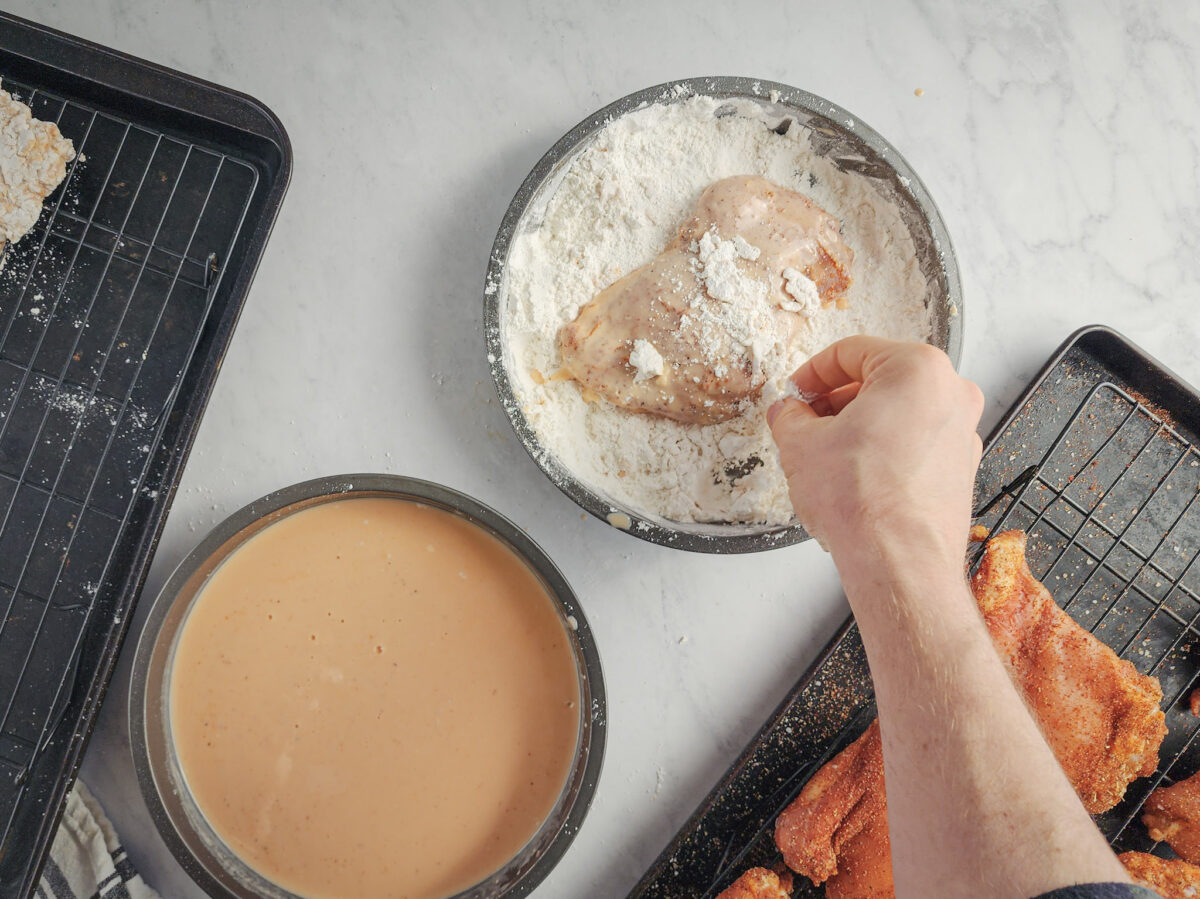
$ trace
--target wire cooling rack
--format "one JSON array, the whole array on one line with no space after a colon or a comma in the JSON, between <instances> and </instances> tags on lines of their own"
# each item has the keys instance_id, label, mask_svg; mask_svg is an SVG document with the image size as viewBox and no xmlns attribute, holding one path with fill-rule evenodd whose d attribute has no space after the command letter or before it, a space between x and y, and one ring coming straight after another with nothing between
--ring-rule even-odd
<instances>
[{"instance_id":1,"label":"wire cooling rack","mask_svg":"<svg viewBox=\"0 0 1200 899\"><path fill-rule=\"evenodd\" d=\"M80 644L108 575L116 543L143 488L170 408L210 310L221 275L220 264L239 233L258 174L246 163L11 80L3 86L30 105L36 118L55 122L75 142L77 157L31 234L6 250L0 281L0 834L6 837L33 762L54 728L78 664Z\"/></svg>"},{"instance_id":2,"label":"wire cooling rack","mask_svg":"<svg viewBox=\"0 0 1200 899\"><path fill-rule=\"evenodd\" d=\"M118 649L186 452L287 182L290 160L286 136L268 111L244 98L0 13L0 68L4 88L31 107L34 117L56 123L77 149L64 183L48 199L32 232L4 248L0 273L0 894L17 897L31 892Z\"/></svg>"},{"instance_id":3,"label":"wire cooling rack","mask_svg":"<svg viewBox=\"0 0 1200 899\"><path fill-rule=\"evenodd\" d=\"M1200 488L1200 396L1135 347L1107 328L1090 328L1071 336L988 439L976 487L983 501L975 519L993 532L1016 527L1028 533L1027 557L1031 569L1069 614L1143 673L1157 677L1162 685L1168 731L1155 775L1131 783L1122 802L1095 820L1118 852L1133 849L1171 855L1168 846L1155 844L1139 821L1141 806L1153 788L1200 772L1200 722L1186 707L1190 691L1200 684ZM775 820L816 770L861 733L875 714L869 671L856 628L848 621L630 895L660 899L711 899L750 866L782 863L772 835ZM821 897L824 891L797 875L795 897ZM983 551L979 546L970 558L973 569Z\"/></svg>"},{"instance_id":4,"label":"wire cooling rack","mask_svg":"<svg viewBox=\"0 0 1200 899\"><path fill-rule=\"evenodd\" d=\"M1174 771L1186 777L1200 769L1190 752L1200 728L1200 720L1189 713L1186 700L1200 673L1200 515L1200 450L1173 426L1168 416L1111 382L1102 382L1091 389L1041 463L1024 470L991 526L993 531L1016 528L1028 533L1027 557L1031 570L1072 617L1140 671L1158 678L1163 688L1168 734L1160 753L1160 767L1154 776L1133 782L1120 805L1096 818L1104 834L1120 849L1148 849L1154 844L1137 821L1144 798Z\"/></svg>"}]
</instances>

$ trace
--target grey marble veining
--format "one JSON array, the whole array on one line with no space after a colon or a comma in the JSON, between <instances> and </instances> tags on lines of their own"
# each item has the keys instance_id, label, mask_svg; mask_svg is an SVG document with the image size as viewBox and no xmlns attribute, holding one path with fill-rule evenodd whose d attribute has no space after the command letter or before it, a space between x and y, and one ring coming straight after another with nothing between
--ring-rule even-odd
<instances>
[{"instance_id":1,"label":"grey marble veining","mask_svg":"<svg viewBox=\"0 0 1200 899\"><path fill-rule=\"evenodd\" d=\"M1200 5L1175 2L956 3L949 0L848 0L842 3L378 3L95 0L89 3L13 0L6 6L18 14L252 94L276 110L292 136L296 160L294 180L209 407L147 586L148 596L209 527L243 503L275 487L319 474L374 469L431 478L472 493L528 528L571 579L594 626L609 683L609 756L592 812L570 852L536 896L623 895L826 641L846 611L831 564L814 544L739 559L694 556L650 546L581 516L524 455L497 404L483 357L479 302L488 249L504 209L524 174L557 137L599 105L652 83L703 74L745 74L793 84L834 100L876 128L904 154L923 179L946 217L963 271L967 306L964 370L990 397L984 425L989 428L1059 341L1078 326L1099 321L1118 328L1194 383L1200 381ZM129 641L82 772L108 809L147 879L168 897L200 896L157 839L133 781L122 708L133 639Z\"/></svg>"}]
</instances>

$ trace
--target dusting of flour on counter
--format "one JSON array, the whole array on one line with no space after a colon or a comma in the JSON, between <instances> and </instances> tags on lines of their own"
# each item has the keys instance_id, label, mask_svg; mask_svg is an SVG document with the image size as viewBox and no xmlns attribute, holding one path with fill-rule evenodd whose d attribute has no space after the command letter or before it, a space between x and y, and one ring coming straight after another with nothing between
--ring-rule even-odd
<instances>
[{"instance_id":1,"label":"dusting of flour on counter","mask_svg":"<svg viewBox=\"0 0 1200 899\"><path fill-rule=\"evenodd\" d=\"M541 225L514 238L507 262L501 304L505 361L518 402L543 447L593 490L646 517L682 522L738 522L783 525L793 518L786 484L764 415L772 400L795 393L785 376L812 354L845 335L864 333L907 340L929 340L932 325L925 304L927 289L910 237L895 207L879 199L869 179L841 171L811 150L806 130L793 121L782 135L753 101L733 102L737 115L714 115L731 101L695 96L640 108L609 123L572 160L540 210L530 210ZM621 409L602 400L587 402L574 380L543 377L561 368L557 334L599 291L656 257L669 244L707 186L725 177L757 174L807 196L841 222L842 237L855 253L846 310L820 305L815 285L798 270L783 273L789 308L801 321L791 342L781 342L766 299L751 303L764 286L745 275L738 260L753 260L760 250L738 235L704 234L696 248L706 292L723 303L719 315L697 308L702 336L711 330L712 347L738 345L766 377L761 400L738 417L713 425L693 425ZM661 374L662 357L650 342L637 340L630 358L640 380Z\"/></svg>"}]
</instances>

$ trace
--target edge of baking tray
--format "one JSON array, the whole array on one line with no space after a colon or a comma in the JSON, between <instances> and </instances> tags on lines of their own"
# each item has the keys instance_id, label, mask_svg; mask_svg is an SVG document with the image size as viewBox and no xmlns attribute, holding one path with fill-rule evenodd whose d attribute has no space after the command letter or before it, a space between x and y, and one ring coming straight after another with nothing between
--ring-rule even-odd
<instances>
[{"instance_id":1,"label":"edge of baking tray","mask_svg":"<svg viewBox=\"0 0 1200 899\"><path fill-rule=\"evenodd\" d=\"M0 11L0 47L46 73L50 88L71 80L85 92L69 91L75 99L112 108L113 92L130 101L129 114L152 110L175 126L204 120L246 133L274 145L278 155L255 227L244 236L243 262L227 288L231 298L221 317L203 323L200 340L209 332L207 353L193 356L184 372L165 427L180 434L168 453L150 463L149 476L161 479L164 486L148 512L141 538L132 549L132 560L117 590L117 620L110 623L99 666L75 682L67 701L68 708L82 690L80 713L34 844L38 847L19 884L19 896L36 888L62 814L66 795L77 773L131 621L131 612L143 587L178 486L179 475L192 449L199 420L210 399L217 375L290 181L293 159L290 139L281 121L268 107L253 97Z\"/></svg>"},{"instance_id":2,"label":"edge of baking tray","mask_svg":"<svg viewBox=\"0 0 1200 899\"><path fill-rule=\"evenodd\" d=\"M1189 407L1195 418L1184 425L1200 431L1200 392L1162 363L1114 329L1104 325L1096 324L1078 328L1060 344L984 440L983 453L987 453L1004 433L1049 375L1075 346L1105 359L1138 389L1164 405ZM656 858L629 894L633 897L641 896L670 864L685 840L697 827L737 777L797 698L821 672L823 667L855 627L854 617L849 614L794 686L790 689L765 722Z\"/></svg>"},{"instance_id":3,"label":"edge of baking tray","mask_svg":"<svg viewBox=\"0 0 1200 899\"><path fill-rule=\"evenodd\" d=\"M1182 423L1189 429L1200 432L1200 392L1181 376L1120 332L1106 325L1094 324L1081 327L1068 336L1059 346L990 432L984 443L985 454L1013 421L1026 403L1042 385L1049 373L1061 363L1070 350L1076 347L1101 358L1135 388L1157 404L1173 408L1184 407L1193 413L1195 419Z\"/></svg>"},{"instance_id":4,"label":"edge of baking tray","mask_svg":"<svg viewBox=\"0 0 1200 899\"><path fill-rule=\"evenodd\" d=\"M285 189L289 180L293 160L290 139L282 123L272 110L255 97L0 10L0 43L6 51L24 58L36 66L90 83L78 99L112 104L107 92L116 91L141 104L180 112L180 119L203 118L220 125L247 132L275 143L280 151L280 175Z\"/></svg>"}]
</instances>

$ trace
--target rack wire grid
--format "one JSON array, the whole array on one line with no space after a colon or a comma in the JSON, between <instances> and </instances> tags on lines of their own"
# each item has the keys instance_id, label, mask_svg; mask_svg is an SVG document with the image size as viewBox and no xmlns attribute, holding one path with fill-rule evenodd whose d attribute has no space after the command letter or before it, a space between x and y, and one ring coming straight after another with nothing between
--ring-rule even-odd
<instances>
[{"instance_id":1,"label":"rack wire grid","mask_svg":"<svg viewBox=\"0 0 1200 899\"><path fill-rule=\"evenodd\" d=\"M1027 558L1032 572L1074 619L1142 673L1157 677L1163 688L1167 730L1155 775L1131 783L1121 804L1096 818L1101 830L1118 851L1133 849L1171 855L1168 847L1155 844L1139 822L1141 806L1154 788L1200 772L1200 720L1191 714L1187 701L1200 673L1200 497L1200 451L1165 414L1108 380L1092 388L1039 464L1024 470L1003 492L1007 497L984 522L994 532L1015 527L1028 533Z\"/></svg>"},{"instance_id":2,"label":"rack wire grid","mask_svg":"<svg viewBox=\"0 0 1200 899\"><path fill-rule=\"evenodd\" d=\"M104 620L121 577L112 564L131 519L157 500L155 453L182 380L207 321L227 257L242 228L260 175L251 165L217 151L129 121L106 111L7 79L3 86L31 107L36 118L55 122L77 149L64 183L48 200L34 230L5 251L0 279L0 847L8 846L15 819L30 786L30 769L56 734L71 695L87 634L120 626L120 619Z\"/></svg>"}]
</instances>

